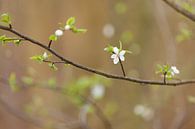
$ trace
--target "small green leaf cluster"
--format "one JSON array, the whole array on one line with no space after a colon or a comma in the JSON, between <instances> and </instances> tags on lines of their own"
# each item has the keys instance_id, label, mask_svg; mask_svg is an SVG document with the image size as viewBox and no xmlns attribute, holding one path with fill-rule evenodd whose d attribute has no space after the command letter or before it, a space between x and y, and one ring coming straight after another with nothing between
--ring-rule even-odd
<instances>
[{"instance_id":1,"label":"small green leaf cluster","mask_svg":"<svg viewBox=\"0 0 195 129\"><path fill-rule=\"evenodd\" d=\"M64 30L70 30L74 33L85 33L87 30L86 29L78 28L75 26L76 21L75 17L70 17L66 22L66 24L64 28Z\"/></svg>"},{"instance_id":2,"label":"small green leaf cluster","mask_svg":"<svg viewBox=\"0 0 195 129\"><path fill-rule=\"evenodd\" d=\"M58 69L54 63L49 63L48 65L52 70L57 71Z\"/></svg>"},{"instance_id":3,"label":"small green leaf cluster","mask_svg":"<svg viewBox=\"0 0 195 129\"><path fill-rule=\"evenodd\" d=\"M3 13L5 14L2 14L0 18L0 22L4 23L5 24L10 25L11 23L11 19L8 13Z\"/></svg>"},{"instance_id":4,"label":"small green leaf cluster","mask_svg":"<svg viewBox=\"0 0 195 129\"><path fill-rule=\"evenodd\" d=\"M45 51L44 54L40 55L36 55L29 58L33 60L34 60L40 63L41 63L47 60L51 55L47 55L47 53Z\"/></svg>"},{"instance_id":5,"label":"small green leaf cluster","mask_svg":"<svg viewBox=\"0 0 195 129\"><path fill-rule=\"evenodd\" d=\"M164 77L169 80L172 80L176 74L179 74L179 70L174 66L171 66L167 64L168 65L159 65L158 63L157 68L156 74L160 74Z\"/></svg>"},{"instance_id":6,"label":"small green leaf cluster","mask_svg":"<svg viewBox=\"0 0 195 129\"><path fill-rule=\"evenodd\" d=\"M64 32L65 31L69 30L73 32L74 33L85 33L87 30L86 29L78 28L75 26L76 21L75 17L71 17L67 20L65 25L61 23L60 22L60 26L59 29L55 31L55 34L50 35L49 38L50 41L57 41L58 37L62 36Z\"/></svg>"},{"instance_id":7,"label":"small green leaf cluster","mask_svg":"<svg viewBox=\"0 0 195 129\"><path fill-rule=\"evenodd\" d=\"M9 43L13 43L18 46L18 44L19 46L22 40L15 38L5 36L7 35L3 35L1 36L0 37L0 44L5 45Z\"/></svg>"},{"instance_id":8,"label":"small green leaf cluster","mask_svg":"<svg viewBox=\"0 0 195 129\"><path fill-rule=\"evenodd\" d=\"M47 60L53 55L48 55L45 51L44 54L40 55L36 55L31 57L31 58L29 59L34 60L40 63L41 63L45 62L49 64L48 65L52 70L57 71L58 69L55 64L54 62L50 61Z\"/></svg>"},{"instance_id":9,"label":"small green leaf cluster","mask_svg":"<svg viewBox=\"0 0 195 129\"><path fill-rule=\"evenodd\" d=\"M111 54L113 53L113 49L114 47L109 44L105 49L104 47L104 51L105 51Z\"/></svg>"}]
</instances>

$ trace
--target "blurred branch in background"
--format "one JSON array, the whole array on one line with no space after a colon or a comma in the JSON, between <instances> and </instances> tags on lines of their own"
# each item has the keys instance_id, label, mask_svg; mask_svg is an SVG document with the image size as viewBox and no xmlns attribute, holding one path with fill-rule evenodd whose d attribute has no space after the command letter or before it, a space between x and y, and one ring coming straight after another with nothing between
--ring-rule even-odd
<instances>
[{"instance_id":1,"label":"blurred branch in background","mask_svg":"<svg viewBox=\"0 0 195 129\"><path fill-rule=\"evenodd\" d=\"M186 9L177 3L175 2L178 0L161 0L163 1L168 5L179 13L183 15L189 19L195 22L195 13L194 15L192 11L191 13L191 11Z\"/></svg>"},{"instance_id":2,"label":"blurred branch in background","mask_svg":"<svg viewBox=\"0 0 195 129\"><path fill-rule=\"evenodd\" d=\"M105 129L112 129L112 128L111 124L107 118L104 114L100 107L97 105L95 101L90 98L84 97L86 96L80 95L78 94L77 96L81 98L86 104L82 107L80 109L79 121L70 122L66 121L64 121L64 123L62 127L58 127L58 124L55 125L57 126L51 127L55 129L60 129L66 127L71 128L75 128L80 127L83 129L90 129L90 127L88 125L88 120L87 122L88 116L87 118L89 108L88 105L88 104L92 106L94 108L95 112L95 113L105 126ZM44 121L42 121L36 118L28 116L24 112L20 111L18 111L4 100L2 99L4 98L0 97L0 102L5 108L7 110L15 116L22 120L29 122L37 126L42 128L45 127ZM39 86L41 87L36 86L36 88L44 89L53 91L64 95L68 95L70 93L65 93L68 91L64 91L64 89L59 87L53 88L51 88L47 86ZM32 84L29 86L21 82L16 85L19 86L20 90L24 90L26 89L33 88L34 85L36 85L36 84ZM6 86L10 85L9 84L9 83L6 79L2 78L0 78L0 83Z\"/></svg>"}]
</instances>

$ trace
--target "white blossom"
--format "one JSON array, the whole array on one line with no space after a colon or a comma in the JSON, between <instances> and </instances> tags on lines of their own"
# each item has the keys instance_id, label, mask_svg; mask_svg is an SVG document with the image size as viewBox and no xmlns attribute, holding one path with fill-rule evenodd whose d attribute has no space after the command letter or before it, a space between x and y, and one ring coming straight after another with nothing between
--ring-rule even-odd
<instances>
[{"instance_id":1,"label":"white blossom","mask_svg":"<svg viewBox=\"0 0 195 129\"><path fill-rule=\"evenodd\" d=\"M105 37L109 38L113 37L115 33L115 29L113 25L111 24L106 24L103 28L102 32Z\"/></svg>"},{"instance_id":2,"label":"white blossom","mask_svg":"<svg viewBox=\"0 0 195 129\"><path fill-rule=\"evenodd\" d=\"M136 105L134 109L134 111L135 115L140 116L144 119L148 121L152 119L154 115L154 110L153 112L152 108L147 107L143 105L139 104L140 105Z\"/></svg>"},{"instance_id":3,"label":"white blossom","mask_svg":"<svg viewBox=\"0 0 195 129\"><path fill-rule=\"evenodd\" d=\"M173 77L175 74L179 74L180 72L177 68L176 66L171 66L171 73Z\"/></svg>"},{"instance_id":4,"label":"white blossom","mask_svg":"<svg viewBox=\"0 0 195 129\"><path fill-rule=\"evenodd\" d=\"M143 114L145 107L143 105L139 104L140 105L136 105L134 109L134 113L137 115L139 115Z\"/></svg>"},{"instance_id":5,"label":"white blossom","mask_svg":"<svg viewBox=\"0 0 195 129\"><path fill-rule=\"evenodd\" d=\"M45 52L44 51L43 58L46 59L49 57L47 53Z\"/></svg>"},{"instance_id":6,"label":"white blossom","mask_svg":"<svg viewBox=\"0 0 195 129\"><path fill-rule=\"evenodd\" d=\"M102 85L98 84L94 86L91 90L91 94L94 99L99 99L103 97L105 93L105 87Z\"/></svg>"},{"instance_id":7,"label":"white blossom","mask_svg":"<svg viewBox=\"0 0 195 129\"><path fill-rule=\"evenodd\" d=\"M65 25L64 29L66 30L70 30L71 28L71 26L69 25Z\"/></svg>"},{"instance_id":8,"label":"white blossom","mask_svg":"<svg viewBox=\"0 0 195 129\"><path fill-rule=\"evenodd\" d=\"M121 50L121 51L116 47L114 47L113 50L114 54L111 55L112 60L113 58L113 63L116 64L119 62L119 58L122 62L123 61L125 60L124 54L125 56L126 51L125 50Z\"/></svg>"},{"instance_id":9,"label":"white blossom","mask_svg":"<svg viewBox=\"0 0 195 129\"><path fill-rule=\"evenodd\" d=\"M63 35L63 31L59 29L55 31L55 35L58 36L58 37Z\"/></svg>"}]
</instances>

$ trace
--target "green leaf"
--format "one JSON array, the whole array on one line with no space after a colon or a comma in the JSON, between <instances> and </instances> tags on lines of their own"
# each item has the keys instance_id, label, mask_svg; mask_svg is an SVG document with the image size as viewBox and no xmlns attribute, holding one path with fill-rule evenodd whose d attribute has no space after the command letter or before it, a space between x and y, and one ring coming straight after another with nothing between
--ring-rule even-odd
<instances>
[{"instance_id":1,"label":"green leaf","mask_svg":"<svg viewBox=\"0 0 195 129\"><path fill-rule=\"evenodd\" d=\"M87 32L87 29L78 29L74 27L72 29L73 33L83 33Z\"/></svg>"},{"instance_id":2,"label":"green leaf","mask_svg":"<svg viewBox=\"0 0 195 129\"><path fill-rule=\"evenodd\" d=\"M104 47L104 51L105 51L112 54L113 53L113 49L114 47L110 45L108 45L105 49Z\"/></svg>"},{"instance_id":3,"label":"green leaf","mask_svg":"<svg viewBox=\"0 0 195 129\"><path fill-rule=\"evenodd\" d=\"M76 21L75 17L71 17L66 21L66 25L74 26L74 25Z\"/></svg>"},{"instance_id":4,"label":"green leaf","mask_svg":"<svg viewBox=\"0 0 195 129\"><path fill-rule=\"evenodd\" d=\"M0 35L0 42L3 46L5 43L6 35L2 35L1 37Z\"/></svg>"},{"instance_id":5,"label":"green leaf","mask_svg":"<svg viewBox=\"0 0 195 129\"><path fill-rule=\"evenodd\" d=\"M19 91L19 87L17 85L16 77L15 73L11 73L8 80L9 81L9 85L12 91L15 92Z\"/></svg>"},{"instance_id":6,"label":"green leaf","mask_svg":"<svg viewBox=\"0 0 195 129\"><path fill-rule=\"evenodd\" d=\"M119 51L123 50L122 49L122 43L123 42L119 41L120 47L119 46Z\"/></svg>"},{"instance_id":7,"label":"green leaf","mask_svg":"<svg viewBox=\"0 0 195 129\"><path fill-rule=\"evenodd\" d=\"M14 40L14 42L13 40L14 44L16 44L18 47L21 43L21 40Z\"/></svg>"},{"instance_id":8,"label":"green leaf","mask_svg":"<svg viewBox=\"0 0 195 129\"><path fill-rule=\"evenodd\" d=\"M44 57L41 55L36 55L29 58L32 60L34 60L40 63L42 63L44 61Z\"/></svg>"},{"instance_id":9,"label":"green leaf","mask_svg":"<svg viewBox=\"0 0 195 129\"><path fill-rule=\"evenodd\" d=\"M59 70L58 69L55 65L54 63L49 63L49 65L48 63L49 67L55 71Z\"/></svg>"},{"instance_id":10,"label":"green leaf","mask_svg":"<svg viewBox=\"0 0 195 129\"><path fill-rule=\"evenodd\" d=\"M49 40L53 41L57 41L57 39L58 39L56 35L53 34L49 36Z\"/></svg>"},{"instance_id":11,"label":"green leaf","mask_svg":"<svg viewBox=\"0 0 195 129\"><path fill-rule=\"evenodd\" d=\"M41 63L45 60L47 60L50 56L51 58L51 55L47 55L47 53L45 51L43 55L36 55L29 58L32 60L34 60L40 63Z\"/></svg>"},{"instance_id":12,"label":"green leaf","mask_svg":"<svg viewBox=\"0 0 195 129\"><path fill-rule=\"evenodd\" d=\"M20 44L22 40L15 38L5 36L7 35L3 35L1 36L0 37L0 42L3 46L4 45L8 43L13 43L17 45L17 46L20 45Z\"/></svg>"},{"instance_id":13,"label":"green leaf","mask_svg":"<svg viewBox=\"0 0 195 129\"><path fill-rule=\"evenodd\" d=\"M0 21L7 24L11 24L11 20L10 16L6 13L5 13L1 15Z\"/></svg>"}]
</instances>

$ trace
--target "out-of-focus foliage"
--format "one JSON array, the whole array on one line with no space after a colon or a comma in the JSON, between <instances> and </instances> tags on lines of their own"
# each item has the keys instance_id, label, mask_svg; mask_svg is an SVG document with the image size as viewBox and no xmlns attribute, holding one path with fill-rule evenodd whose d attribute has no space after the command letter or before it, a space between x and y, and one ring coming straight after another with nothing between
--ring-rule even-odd
<instances>
[{"instance_id":1,"label":"out-of-focus foliage","mask_svg":"<svg viewBox=\"0 0 195 129\"><path fill-rule=\"evenodd\" d=\"M89 93L90 91L90 89L99 84L102 84L100 85L107 87L105 86L109 86L111 82L110 81L110 80L103 78L99 76L94 76L90 77L83 77L77 80L78 81L73 81L73 82L64 87L64 92L69 94L70 96L70 100L79 105L82 105L83 104L83 100L82 96L86 94L88 90ZM99 92L98 90L95 92Z\"/></svg>"},{"instance_id":2,"label":"out-of-focus foliage","mask_svg":"<svg viewBox=\"0 0 195 129\"><path fill-rule=\"evenodd\" d=\"M17 86L16 74L15 73L11 73L9 77L9 85L12 91L15 92L19 91L19 86Z\"/></svg>"},{"instance_id":3,"label":"out-of-focus foliage","mask_svg":"<svg viewBox=\"0 0 195 129\"><path fill-rule=\"evenodd\" d=\"M180 43L191 39L192 37L192 31L186 28L181 28L179 31L178 35L176 37L176 41Z\"/></svg>"},{"instance_id":4,"label":"out-of-focus foliage","mask_svg":"<svg viewBox=\"0 0 195 129\"><path fill-rule=\"evenodd\" d=\"M127 8L128 10L127 4L123 3L125 2L120 1L116 3L114 8L115 8L116 13L119 14L123 14L127 12Z\"/></svg>"}]
</instances>

